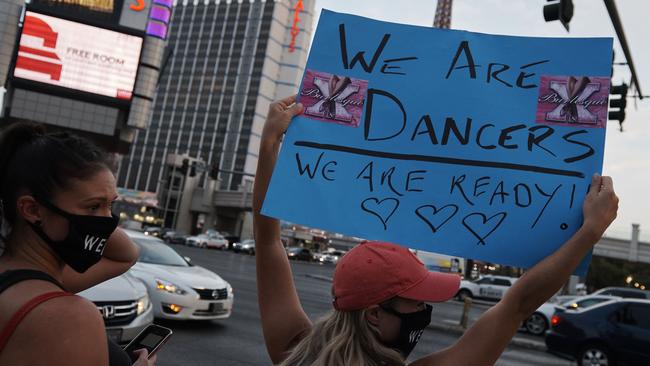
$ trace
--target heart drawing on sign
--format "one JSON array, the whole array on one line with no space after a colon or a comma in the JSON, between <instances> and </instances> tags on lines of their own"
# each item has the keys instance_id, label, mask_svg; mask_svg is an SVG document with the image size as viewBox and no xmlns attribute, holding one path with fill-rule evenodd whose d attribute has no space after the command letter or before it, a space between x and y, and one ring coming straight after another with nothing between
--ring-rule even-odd
<instances>
[{"instance_id":1,"label":"heart drawing on sign","mask_svg":"<svg viewBox=\"0 0 650 366\"><path fill-rule=\"evenodd\" d=\"M463 218L462 223L478 240L477 244L485 245L485 239L491 235L501 224L507 216L507 212L500 212L488 218L482 213L473 213L469 214Z\"/></svg>"},{"instance_id":2,"label":"heart drawing on sign","mask_svg":"<svg viewBox=\"0 0 650 366\"><path fill-rule=\"evenodd\" d=\"M425 205L418 207L415 211L416 215L429 226L433 233L435 233L453 217L458 211L458 206L453 204L448 204L438 209L433 205Z\"/></svg>"},{"instance_id":3,"label":"heart drawing on sign","mask_svg":"<svg viewBox=\"0 0 650 366\"><path fill-rule=\"evenodd\" d=\"M387 198L380 200L376 198L369 198L361 202L361 209L371 214L380 219L386 231L387 227L387 223L391 217L397 209L399 205L399 201L394 198Z\"/></svg>"}]
</instances>

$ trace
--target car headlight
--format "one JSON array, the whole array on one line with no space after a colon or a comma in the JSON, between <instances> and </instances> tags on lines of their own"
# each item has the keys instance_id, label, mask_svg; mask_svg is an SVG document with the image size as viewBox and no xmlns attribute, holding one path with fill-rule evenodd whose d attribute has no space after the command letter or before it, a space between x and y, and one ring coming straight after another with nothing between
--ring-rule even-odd
<instances>
[{"instance_id":1,"label":"car headlight","mask_svg":"<svg viewBox=\"0 0 650 366\"><path fill-rule=\"evenodd\" d=\"M141 314L148 309L150 302L148 295L145 295L145 296L138 299L137 302L137 315L139 315Z\"/></svg>"},{"instance_id":2,"label":"car headlight","mask_svg":"<svg viewBox=\"0 0 650 366\"><path fill-rule=\"evenodd\" d=\"M228 297L233 297L234 291L232 287L233 286L228 285L227 287L228 293Z\"/></svg>"},{"instance_id":3,"label":"car headlight","mask_svg":"<svg viewBox=\"0 0 650 366\"><path fill-rule=\"evenodd\" d=\"M156 287L158 290L165 291L171 293L183 295L187 293L186 291L180 288L176 285L170 282L164 280L158 279L156 279Z\"/></svg>"}]
</instances>

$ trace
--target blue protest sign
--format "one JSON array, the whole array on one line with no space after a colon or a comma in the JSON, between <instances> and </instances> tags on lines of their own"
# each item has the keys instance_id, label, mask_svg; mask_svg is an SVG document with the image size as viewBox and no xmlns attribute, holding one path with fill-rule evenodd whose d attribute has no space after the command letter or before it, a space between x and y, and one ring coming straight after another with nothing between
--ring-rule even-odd
<instances>
[{"instance_id":1,"label":"blue protest sign","mask_svg":"<svg viewBox=\"0 0 650 366\"><path fill-rule=\"evenodd\" d=\"M294 119L286 135L263 208L263 214L314 227L363 238L388 241L423 250L528 268L555 250L582 225L582 205L592 174L602 169L612 49L611 38L543 38L500 36L387 23L323 10L316 32L299 95L306 111ZM588 261L577 272L585 272Z\"/></svg>"}]
</instances>

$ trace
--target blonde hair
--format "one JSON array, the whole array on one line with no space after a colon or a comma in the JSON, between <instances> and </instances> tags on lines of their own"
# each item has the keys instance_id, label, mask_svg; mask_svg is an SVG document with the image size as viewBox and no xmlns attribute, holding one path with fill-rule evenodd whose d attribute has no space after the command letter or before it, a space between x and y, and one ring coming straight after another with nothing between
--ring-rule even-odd
<instances>
[{"instance_id":1,"label":"blonde hair","mask_svg":"<svg viewBox=\"0 0 650 366\"><path fill-rule=\"evenodd\" d=\"M366 320L365 314L366 310L362 310L347 312L338 311L334 310L314 324L308 334L292 349L290 354L279 366L330 366L353 365L380 366L405 366L405 361L400 353L382 344L379 339L379 330Z\"/></svg>"}]
</instances>

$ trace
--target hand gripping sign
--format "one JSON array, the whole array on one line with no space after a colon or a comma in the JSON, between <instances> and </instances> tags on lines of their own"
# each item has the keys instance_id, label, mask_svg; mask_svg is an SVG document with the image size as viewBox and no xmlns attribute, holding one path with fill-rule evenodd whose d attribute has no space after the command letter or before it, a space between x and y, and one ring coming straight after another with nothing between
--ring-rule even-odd
<instances>
[{"instance_id":1,"label":"hand gripping sign","mask_svg":"<svg viewBox=\"0 0 650 366\"><path fill-rule=\"evenodd\" d=\"M582 222L582 205L592 174L602 170L612 46L611 38L541 38L502 36L393 24L323 10L316 33L298 96L305 107L304 113L294 119L286 135L263 208L263 214L314 227L358 237L388 241L422 250L528 268L554 251L578 229ZM587 259L577 272L586 273Z\"/></svg>"}]
</instances>

